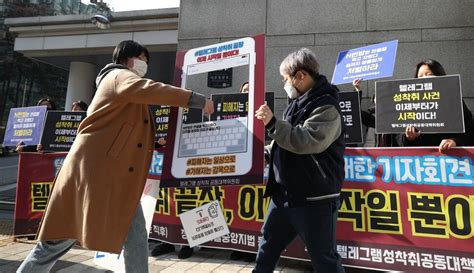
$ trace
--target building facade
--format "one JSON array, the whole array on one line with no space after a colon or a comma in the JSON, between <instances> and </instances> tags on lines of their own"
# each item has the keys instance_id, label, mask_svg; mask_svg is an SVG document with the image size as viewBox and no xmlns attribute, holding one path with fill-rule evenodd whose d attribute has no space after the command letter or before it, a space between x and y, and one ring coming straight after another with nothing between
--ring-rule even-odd
<instances>
[{"instance_id":1,"label":"building facade","mask_svg":"<svg viewBox=\"0 0 474 273\"><path fill-rule=\"evenodd\" d=\"M464 100L470 109L474 111L474 65L474 15L474 0L445 1L441 0L341 0L337 1L321 0L237 0L181 0L180 9L153 10L113 13L112 28L105 31L96 29L90 22L90 17L82 15L7 19L6 23L16 36L15 51L65 69L69 71L66 104L66 108L73 98L80 98L89 101L93 94L93 79L100 68L109 61L113 46L123 39L135 39L146 45L153 52L148 77L169 83L173 78L175 50L186 49L264 33L266 37L266 91L275 92L276 115L280 116L286 104L286 95L283 89L278 69L280 63L287 54L302 47L307 47L315 52L321 65L321 73L331 78L339 51L391 40L399 40L394 78L413 78L416 64L421 60L432 58L442 63L448 74L461 74ZM363 108L370 104L370 98L374 93L375 81L363 82ZM340 85L340 90L352 90L351 85Z\"/></svg>"}]
</instances>

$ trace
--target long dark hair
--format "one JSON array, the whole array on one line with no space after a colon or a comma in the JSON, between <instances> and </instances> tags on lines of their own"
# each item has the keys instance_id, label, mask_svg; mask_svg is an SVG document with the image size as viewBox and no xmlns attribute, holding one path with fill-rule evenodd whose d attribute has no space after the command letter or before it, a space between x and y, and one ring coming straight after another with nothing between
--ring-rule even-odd
<instances>
[{"instance_id":1,"label":"long dark hair","mask_svg":"<svg viewBox=\"0 0 474 273\"><path fill-rule=\"evenodd\" d=\"M144 53L148 61L149 61L150 58L148 50L144 46L137 42L132 40L126 40L119 43L114 50L112 58L112 61L117 64L121 64L127 61L128 58L137 57Z\"/></svg>"},{"instance_id":2,"label":"long dark hair","mask_svg":"<svg viewBox=\"0 0 474 273\"><path fill-rule=\"evenodd\" d=\"M436 76L442 76L446 75L446 73L442 65L437 61L433 59L427 59L417 64L415 72L415 78L418 78L418 72L421 66L426 65L427 65L435 77Z\"/></svg>"}]
</instances>

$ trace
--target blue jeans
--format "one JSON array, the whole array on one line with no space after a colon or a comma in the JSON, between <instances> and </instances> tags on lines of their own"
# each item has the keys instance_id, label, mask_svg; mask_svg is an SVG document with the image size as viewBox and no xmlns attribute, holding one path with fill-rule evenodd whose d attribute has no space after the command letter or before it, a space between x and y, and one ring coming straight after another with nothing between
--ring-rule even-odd
<instances>
[{"instance_id":1,"label":"blue jeans","mask_svg":"<svg viewBox=\"0 0 474 273\"><path fill-rule=\"evenodd\" d=\"M341 258L336 249L336 224L339 205L339 201L335 200L318 203L313 203L305 207L289 208L287 202L278 202L277 206L272 198L269 206L264 224L262 228L263 237L260 243L255 267L253 273L260 273L273 272L277 264L283 250L299 235L305 244L312 263L313 268L319 273L343 273L344 269L341 263Z\"/></svg>"},{"instance_id":2,"label":"blue jeans","mask_svg":"<svg viewBox=\"0 0 474 273\"><path fill-rule=\"evenodd\" d=\"M124 254L125 268L127 273L131 273L135 272L140 273L148 273L148 245L147 234L145 225L145 221L142 210L141 205L139 205L135 215L132 220L124 245ZM57 240L55 241L39 241L26 258L17 270L17 272L32 272L36 273L49 272L56 262L62 256L75 245L75 240Z\"/></svg>"}]
</instances>

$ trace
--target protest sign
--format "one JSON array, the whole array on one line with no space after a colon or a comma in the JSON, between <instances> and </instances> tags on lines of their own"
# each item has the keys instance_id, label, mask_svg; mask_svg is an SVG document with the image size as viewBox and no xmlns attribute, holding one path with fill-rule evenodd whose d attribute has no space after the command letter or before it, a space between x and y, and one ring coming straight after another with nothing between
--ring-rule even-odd
<instances>
[{"instance_id":1,"label":"protest sign","mask_svg":"<svg viewBox=\"0 0 474 273\"><path fill-rule=\"evenodd\" d=\"M46 106L34 106L36 107L12 108L11 107L4 138L3 146L16 146L20 141L25 145L36 145L40 143L41 136L45 114L47 110Z\"/></svg>"},{"instance_id":2,"label":"protest sign","mask_svg":"<svg viewBox=\"0 0 474 273\"><path fill-rule=\"evenodd\" d=\"M44 127L43 132L41 139L41 143L43 147L43 151L56 152L65 151L69 151L70 148L75 139L77 132L77 130L81 122L86 116L86 112L78 111L74 112L56 111L48 111L46 115L46 119L44 123Z\"/></svg>"},{"instance_id":3,"label":"protest sign","mask_svg":"<svg viewBox=\"0 0 474 273\"><path fill-rule=\"evenodd\" d=\"M340 52L336 64L331 83L335 85L347 83L351 83L355 79L360 79L369 80L393 76L398 40L392 41L376 44L344 51Z\"/></svg>"},{"instance_id":4,"label":"protest sign","mask_svg":"<svg viewBox=\"0 0 474 273\"><path fill-rule=\"evenodd\" d=\"M461 88L459 75L446 76L423 78L410 79L376 82L375 88L376 108L376 133L405 133L406 127L411 125L425 133L460 133L465 131Z\"/></svg>"}]
</instances>

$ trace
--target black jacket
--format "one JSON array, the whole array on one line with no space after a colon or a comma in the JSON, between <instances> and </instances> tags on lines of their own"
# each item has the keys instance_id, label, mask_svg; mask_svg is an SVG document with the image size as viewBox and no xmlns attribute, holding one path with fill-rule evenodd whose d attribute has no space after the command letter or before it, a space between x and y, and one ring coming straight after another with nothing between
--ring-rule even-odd
<instances>
[{"instance_id":1,"label":"black jacket","mask_svg":"<svg viewBox=\"0 0 474 273\"><path fill-rule=\"evenodd\" d=\"M290 207L309 205L315 201L331 200L339 196L344 176L344 153L345 147L343 130L344 126L338 101L337 89L329 83L325 76L320 75L316 80L314 87L300 98L292 100L284 112L284 121L274 121L269 123L266 128L270 130L270 137L275 139L271 148L269 177L266 189L265 196L284 193ZM322 143L328 139L318 141L318 136L333 129L324 128L326 115L331 115L331 127L337 127L337 133L329 138L327 145ZM305 125L308 131L307 139L303 140L280 137L279 134L292 134L296 129L305 131ZM297 153L281 147L287 145L283 140L293 142L304 141L302 148ZM310 147L324 145L325 149L317 153L308 153L304 149L304 145ZM318 126L318 121L321 121L322 126ZM321 112L317 112L322 109L328 109Z\"/></svg>"},{"instance_id":2,"label":"black jacket","mask_svg":"<svg viewBox=\"0 0 474 273\"><path fill-rule=\"evenodd\" d=\"M472 113L463 101L464 123L465 129L465 133L449 133L427 134L420 134L415 140L411 141L408 140L404 134L402 140L403 142L403 146L439 146L443 139L452 139L456 142L456 146L474 146L474 126L473 122Z\"/></svg>"}]
</instances>

